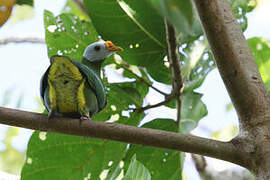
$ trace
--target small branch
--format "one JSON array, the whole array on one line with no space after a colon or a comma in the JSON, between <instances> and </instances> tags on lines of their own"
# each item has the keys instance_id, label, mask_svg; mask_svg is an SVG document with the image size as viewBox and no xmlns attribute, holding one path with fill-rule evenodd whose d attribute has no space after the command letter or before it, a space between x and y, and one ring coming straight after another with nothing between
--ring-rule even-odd
<instances>
[{"instance_id":1,"label":"small branch","mask_svg":"<svg viewBox=\"0 0 270 180\"><path fill-rule=\"evenodd\" d=\"M164 105L168 103L173 99L175 98L175 95L168 95L170 96L166 96L164 101L162 101L156 104L150 105L145 106L143 107L132 109L133 110L139 112L141 112L149 109L158 107Z\"/></svg>"},{"instance_id":2,"label":"small branch","mask_svg":"<svg viewBox=\"0 0 270 180\"><path fill-rule=\"evenodd\" d=\"M181 70L179 62L179 59L177 51L178 51L175 33L174 27L167 22L167 20L165 20L166 30L167 37L168 51L168 58L170 65L172 82L173 88L173 92L179 95L180 95L180 92L183 86L183 83L181 74Z\"/></svg>"},{"instance_id":3,"label":"small branch","mask_svg":"<svg viewBox=\"0 0 270 180\"><path fill-rule=\"evenodd\" d=\"M140 81L156 91L161 94L165 96L166 96L170 95L168 94L164 92L163 92L155 87L150 83L143 78L139 76L135 73L130 70L128 66L128 64L118 63L116 63L116 64L133 75L133 77L134 75L136 79L140 80Z\"/></svg>"},{"instance_id":4,"label":"small branch","mask_svg":"<svg viewBox=\"0 0 270 180\"><path fill-rule=\"evenodd\" d=\"M174 27L170 24L169 24L167 20L165 18L166 32L167 36L168 52L168 59L170 63L171 74L173 91L172 90L172 94L176 94L177 104L177 122L179 123L181 119L181 100L180 96L183 90L183 81L181 73L181 68L179 62L179 60L178 51L176 38L175 31Z\"/></svg>"},{"instance_id":5,"label":"small branch","mask_svg":"<svg viewBox=\"0 0 270 180\"><path fill-rule=\"evenodd\" d=\"M177 117L176 122L178 122L179 123L181 119L181 109L182 103L180 97L176 97L177 101L176 100L177 104Z\"/></svg>"},{"instance_id":6,"label":"small branch","mask_svg":"<svg viewBox=\"0 0 270 180\"><path fill-rule=\"evenodd\" d=\"M228 169L221 171L217 171L210 167L207 163L205 157L197 154L191 154L192 160L194 161L195 165L196 168L199 173L201 180L255 180L255 178L248 170L240 168L236 168Z\"/></svg>"},{"instance_id":7,"label":"small branch","mask_svg":"<svg viewBox=\"0 0 270 180\"><path fill-rule=\"evenodd\" d=\"M0 40L0 45L4 45L10 43L39 43L44 44L45 42L46 41L42 38L36 37L7 37L9 38L1 39Z\"/></svg>"},{"instance_id":8,"label":"small branch","mask_svg":"<svg viewBox=\"0 0 270 180\"><path fill-rule=\"evenodd\" d=\"M35 130L67 134L79 136L96 138L117 141L134 144L181 151L199 154L224 160L241 165L245 167L249 166L249 155L236 147L231 142L224 142L188 135L166 131L135 127L116 123L109 123L98 121L84 121L80 123L80 119L65 118L61 117L53 118L53 120L49 121L47 116L43 114L23 111L0 107L0 123L8 125L32 129Z\"/></svg>"},{"instance_id":9,"label":"small branch","mask_svg":"<svg viewBox=\"0 0 270 180\"><path fill-rule=\"evenodd\" d=\"M195 154L191 154L192 160L194 161L195 165L195 166L197 170L200 174L205 172L205 167L206 169L207 163L205 157L200 155Z\"/></svg>"}]
</instances>

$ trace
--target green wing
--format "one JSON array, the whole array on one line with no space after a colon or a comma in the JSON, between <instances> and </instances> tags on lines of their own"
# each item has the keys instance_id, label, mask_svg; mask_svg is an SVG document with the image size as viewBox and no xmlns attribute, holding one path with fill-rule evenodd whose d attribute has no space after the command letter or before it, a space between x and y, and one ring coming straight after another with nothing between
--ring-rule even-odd
<instances>
[{"instance_id":1,"label":"green wing","mask_svg":"<svg viewBox=\"0 0 270 180\"><path fill-rule=\"evenodd\" d=\"M106 105L106 95L105 88L101 79L97 74L95 71L88 67L76 61L72 61L80 70L87 78L89 84L91 88L92 88L96 95L98 102L99 107L99 111L103 109Z\"/></svg>"},{"instance_id":2,"label":"green wing","mask_svg":"<svg viewBox=\"0 0 270 180\"><path fill-rule=\"evenodd\" d=\"M48 87L48 75L50 67L51 66L49 66L46 71L43 75L40 82L40 93L42 101L44 105L47 110L48 112L49 110L49 106L45 96L45 92L47 87Z\"/></svg>"},{"instance_id":3,"label":"green wing","mask_svg":"<svg viewBox=\"0 0 270 180\"><path fill-rule=\"evenodd\" d=\"M101 79L96 73L95 71L80 63L65 56L60 56L65 58L70 61L76 66L77 66L82 73L87 79L89 85L94 92L97 98L99 110L98 111L103 110L106 105L106 95L105 88ZM40 86L40 94L44 105L49 112L49 106L48 98L47 96L46 98L46 93L48 97L48 75L51 66L50 65L44 74L41 79ZM60 57L57 55L50 57L51 60L56 57Z\"/></svg>"}]
</instances>

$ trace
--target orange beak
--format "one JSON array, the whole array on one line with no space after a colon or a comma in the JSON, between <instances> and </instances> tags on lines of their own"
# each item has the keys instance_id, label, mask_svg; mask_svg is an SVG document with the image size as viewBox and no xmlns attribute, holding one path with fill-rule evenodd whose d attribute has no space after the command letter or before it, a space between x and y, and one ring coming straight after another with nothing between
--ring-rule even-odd
<instances>
[{"instance_id":1,"label":"orange beak","mask_svg":"<svg viewBox=\"0 0 270 180\"><path fill-rule=\"evenodd\" d=\"M117 46L115 46L111 41L107 41L106 40L105 45L108 50L118 52L123 51L123 49L121 47Z\"/></svg>"}]
</instances>

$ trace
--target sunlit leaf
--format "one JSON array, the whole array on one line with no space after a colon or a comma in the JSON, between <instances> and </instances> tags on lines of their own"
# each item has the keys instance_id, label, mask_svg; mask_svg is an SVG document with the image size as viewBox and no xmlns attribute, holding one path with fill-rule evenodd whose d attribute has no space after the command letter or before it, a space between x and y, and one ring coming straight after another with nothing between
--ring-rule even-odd
<instances>
[{"instance_id":1,"label":"sunlit leaf","mask_svg":"<svg viewBox=\"0 0 270 180\"><path fill-rule=\"evenodd\" d=\"M239 131L238 127L230 125L230 126L225 127L225 128L220 131L214 132L211 134L211 138L216 139L214 140L225 141L229 141L237 135Z\"/></svg>"},{"instance_id":2,"label":"sunlit leaf","mask_svg":"<svg viewBox=\"0 0 270 180\"><path fill-rule=\"evenodd\" d=\"M62 12L65 13L71 13L79 17L80 19L88 21L90 20L87 14L83 11L81 7L79 7L77 3L76 4L74 0L67 0L66 3L65 7L64 7Z\"/></svg>"},{"instance_id":3,"label":"sunlit leaf","mask_svg":"<svg viewBox=\"0 0 270 180\"><path fill-rule=\"evenodd\" d=\"M127 171L123 179L124 180L151 180L151 176L148 169L141 163L140 162L136 160L136 156L135 154L131 160L131 163L130 163Z\"/></svg>"},{"instance_id":4,"label":"sunlit leaf","mask_svg":"<svg viewBox=\"0 0 270 180\"><path fill-rule=\"evenodd\" d=\"M15 10L13 14L12 14L10 18L11 24L13 24L17 22L18 21L19 21L32 18L34 17L34 12L33 7L32 7L28 5L15 5Z\"/></svg>"},{"instance_id":5,"label":"sunlit leaf","mask_svg":"<svg viewBox=\"0 0 270 180\"><path fill-rule=\"evenodd\" d=\"M270 50L270 41L266 40L262 38L252 38L248 40L249 47L250 47L253 53L257 64L263 80L268 89L269 92L270 90Z\"/></svg>"},{"instance_id":6,"label":"sunlit leaf","mask_svg":"<svg viewBox=\"0 0 270 180\"><path fill-rule=\"evenodd\" d=\"M13 174L19 174L22 166L24 162L25 152L21 152L15 149L12 145L12 140L17 136L18 136L20 129L16 127L9 127L6 132L5 136L2 141L5 147L5 149L1 150L0 153L0 159L1 159L0 163L0 167L1 171L4 171Z\"/></svg>"}]
</instances>

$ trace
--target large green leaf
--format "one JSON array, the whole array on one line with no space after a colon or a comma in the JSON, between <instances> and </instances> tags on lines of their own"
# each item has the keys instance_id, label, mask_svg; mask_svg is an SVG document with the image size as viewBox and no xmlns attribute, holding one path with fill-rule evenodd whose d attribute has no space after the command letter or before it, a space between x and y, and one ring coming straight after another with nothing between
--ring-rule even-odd
<instances>
[{"instance_id":1,"label":"large green leaf","mask_svg":"<svg viewBox=\"0 0 270 180\"><path fill-rule=\"evenodd\" d=\"M102 1L100 0L84 0L85 6L92 21L98 32L104 39L109 39L118 44L125 49L121 54L121 56L127 63L146 67L149 74L156 80L165 83L170 83L170 78L168 75L169 70L165 65L164 67L163 59L166 54L167 48L165 30L163 19L152 7L147 0L137 1L111 0Z\"/></svg>"},{"instance_id":2,"label":"large green leaf","mask_svg":"<svg viewBox=\"0 0 270 180\"><path fill-rule=\"evenodd\" d=\"M157 9L160 14L168 19L170 23L174 25L178 31L183 33L188 34L191 32L190 30L192 26L193 19L192 8L192 2L191 4L190 0L183 0L179 1L175 0L151 0L152 5Z\"/></svg>"},{"instance_id":3,"label":"large green leaf","mask_svg":"<svg viewBox=\"0 0 270 180\"><path fill-rule=\"evenodd\" d=\"M252 38L248 40L249 47L250 47L253 53L257 64L263 80L268 89L269 92L270 90L270 41L266 40L262 38Z\"/></svg>"},{"instance_id":4,"label":"large green leaf","mask_svg":"<svg viewBox=\"0 0 270 180\"><path fill-rule=\"evenodd\" d=\"M33 6L34 2L34 0L16 0L16 4L22 5L26 4L24 5L28 5Z\"/></svg>"},{"instance_id":5,"label":"large green leaf","mask_svg":"<svg viewBox=\"0 0 270 180\"><path fill-rule=\"evenodd\" d=\"M46 41L48 52L49 57L56 54L61 55L65 55L77 60L80 61L85 48L90 44L98 40L98 35L95 29L91 23L83 21L81 21L78 17L71 14L62 14L58 16L54 17L52 13L48 11L44 11L44 18L46 33Z\"/></svg>"},{"instance_id":6,"label":"large green leaf","mask_svg":"<svg viewBox=\"0 0 270 180\"><path fill-rule=\"evenodd\" d=\"M140 162L136 160L136 155L134 155L128 168L127 172L124 177L123 180L151 180L151 176L148 169L141 163Z\"/></svg>"},{"instance_id":7,"label":"large green leaf","mask_svg":"<svg viewBox=\"0 0 270 180\"><path fill-rule=\"evenodd\" d=\"M117 169L120 161L125 154L127 145L124 143L115 142L111 141L79 137L41 132L36 131L31 138L28 145L26 162L21 173L21 179L33 180L40 179L48 180L49 179L83 179L89 177L92 179L99 179L100 175L106 176ZM136 113L132 113L129 118L125 117L121 117L118 122L127 123L132 121L136 126L145 115Z\"/></svg>"},{"instance_id":8,"label":"large green leaf","mask_svg":"<svg viewBox=\"0 0 270 180\"><path fill-rule=\"evenodd\" d=\"M183 161L182 157L178 151L169 150L161 149L150 147L135 145L131 145L127 153L125 160L125 164L124 168L126 169L129 167L129 163L135 153L136 155L136 159L142 163L143 163L146 168L149 169L151 176L153 180L180 180L181 178L182 167L181 165ZM142 127L169 131L176 132L178 131L178 127L176 121L169 119L156 119L152 121L143 125Z\"/></svg>"}]
</instances>

